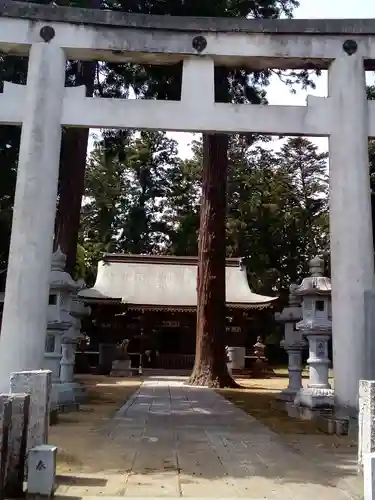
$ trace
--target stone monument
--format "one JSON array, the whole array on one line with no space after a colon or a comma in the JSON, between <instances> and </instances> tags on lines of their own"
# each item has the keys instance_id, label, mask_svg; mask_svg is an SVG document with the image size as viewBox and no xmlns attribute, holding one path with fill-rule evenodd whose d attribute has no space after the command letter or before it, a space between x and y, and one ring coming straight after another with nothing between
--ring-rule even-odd
<instances>
[{"instance_id":1,"label":"stone monument","mask_svg":"<svg viewBox=\"0 0 375 500\"><path fill-rule=\"evenodd\" d=\"M50 277L50 289L48 307L48 314L44 368L52 371L52 390L51 403L52 409L58 408L69 400L69 394L64 395L65 385L61 384L60 373L60 366L62 355L62 340L71 327L73 321L71 315L72 299L72 295L77 289L77 285L68 273L64 271L66 258L59 247L52 257L52 263Z\"/></svg>"},{"instance_id":2,"label":"stone monument","mask_svg":"<svg viewBox=\"0 0 375 500\"><path fill-rule=\"evenodd\" d=\"M291 284L289 288L289 306L285 307L281 313L275 313L275 320L284 324L285 334L281 345L288 354L288 373L289 379L287 388L283 389L277 397L278 400L292 402L302 387L302 352L307 343L303 339L300 331L296 329L296 323L302 319L301 298L294 293L299 287L295 284Z\"/></svg>"},{"instance_id":3,"label":"stone monument","mask_svg":"<svg viewBox=\"0 0 375 500\"><path fill-rule=\"evenodd\" d=\"M241 346L227 346L226 349L227 355L229 360L231 371L236 370L240 371L245 369L245 364L246 348Z\"/></svg>"},{"instance_id":4,"label":"stone monument","mask_svg":"<svg viewBox=\"0 0 375 500\"><path fill-rule=\"evenodd\" d=\"M329 369L330 361L328 357L328 342L332 334L331 305L330 301L331 293L331 282L329 278L323 276L324 270L324 260L319 257L315 257L309 262L310 276L304 278L301 285L295 290L295 294L302 297L302 320L295 326L301 335L307 338L309 349L309 357L307 361L309 368L309 381L306 388L301 388L294 400L295 404L313 409L325 409L334 407L334 392L329 383Z\"/></svg>"},{"instance_id":5,"label":"stone monument","mask_svg":"<svg viewBox=\"0 0 375 500\"><path fill-rule=\"evenodd\" d=\"M9 399L11 406L11 425L9 431L9 439L7 465L7 470L4 489L6 498L23 498L23 488L26 456L29 424L31 398L29 394L16 394L5 395Z\"/></svg>"},{"instance_id":6,"label":"stone monument","mask_svg":"<svg viewBox=\"0 0 375 500\"><path fill-rule=\"evenodd\" d=\"M10 384L11 394L30 394L29 419L27 433L27 451L34 447L48 442L48 434L50 422L51 388L52 390L52 375L50 370L38 370L40 371L19 372L13 373L10 378Z\"/></svg>"},{"instance_id":7,"label":"stone monument","mask_svg":"<svg viewBox=\"0 0 375 500\"><path fill-rule=\"evenodd\" d=\"M132 373L131 366L131 362L130 358L128 354L128 350L129 340L125 339L120 343L118 344L117 349L116 360L112 364L112 368L110 376L119 377L129 377Z\"/></svg>"}]
</instances>

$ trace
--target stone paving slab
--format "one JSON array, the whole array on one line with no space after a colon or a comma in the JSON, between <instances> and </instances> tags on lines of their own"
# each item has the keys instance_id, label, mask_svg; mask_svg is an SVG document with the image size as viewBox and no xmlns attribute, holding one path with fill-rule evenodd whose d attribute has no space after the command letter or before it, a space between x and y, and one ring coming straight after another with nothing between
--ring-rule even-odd
<instances>
[{"instance_id":1,"label":"stone paving slab","mask_svg":"<svg viewBox=\"0 0 375 500\"><path fill-rule=\"evenodd\" d=\"M135 394L118 412L105 430L113 445L114 453L121 453L124 460L124 473L108 477L108 483L84 488L78 484L74 484L57 493L69 496L89 498L94 495L103 497L150 498L238 498L286 500L302 499L307 500L341 500L360 497L361 493L349 488L342 471L336 471L334 463L321 467L285 443L273 432L210 389L185 386L182 379L147 379Z\"/></svg>"}]
</instances>

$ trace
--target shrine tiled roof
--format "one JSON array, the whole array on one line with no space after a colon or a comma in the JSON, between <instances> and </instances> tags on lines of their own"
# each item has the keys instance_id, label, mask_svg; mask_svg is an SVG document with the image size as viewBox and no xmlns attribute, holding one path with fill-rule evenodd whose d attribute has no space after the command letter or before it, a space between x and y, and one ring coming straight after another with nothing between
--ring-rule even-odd
<instances>
[{"instance_id":1,"label":"shrine tiled roof","mask_svg":"<svg viewBox=\"0 0 375 500\"><path fill-rule=\"evenodd\" d=\"M195 310L197 303L197 257L156 256L152 255L134 255L106 254L99 263L95 285L91 288L82 289L78 294L85 302L107 303L112 301L121 302L131 308L138 309L144 308L158 310L170 309L177 310ZM226 302L228 307L248 309L253 308L261 308L269 306L278 297L272 297L256 294L250 289L245 269L240 258L232 258L226 260Z\"/></svg>"}]
</instances>

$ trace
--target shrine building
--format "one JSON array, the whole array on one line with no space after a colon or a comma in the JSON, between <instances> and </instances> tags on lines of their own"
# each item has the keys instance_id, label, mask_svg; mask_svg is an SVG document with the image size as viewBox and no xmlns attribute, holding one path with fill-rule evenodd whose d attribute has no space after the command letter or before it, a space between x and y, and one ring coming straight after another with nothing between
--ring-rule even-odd
<instances>
[{"instance_id":1,"label":"shrine building","mask_svg":"<svg viewBox=\"0 0 375 500\"><path fill-rule=\"evenodd\" d=\"M125 338L130 339L129 351L133 364L137 364L140 352L150 351L157 352L159 368L189 369L193 367L195 350L197 291L197 257L189 257L141 255L106 254L98 264L96 281L94 287L84 289L79 292L80 298L91 307L92 312L86 331L90 338L90 349L99 356L98 364L108 366L103 371L109 370L113 356L115 345ZM227 345L250 349L253 345L258 335L265 337L267 325L273 321L270 309L276 298L257 294L250 289L245 268L240 258L227 258L226 265Z\"/></svg>"}]
</instances>

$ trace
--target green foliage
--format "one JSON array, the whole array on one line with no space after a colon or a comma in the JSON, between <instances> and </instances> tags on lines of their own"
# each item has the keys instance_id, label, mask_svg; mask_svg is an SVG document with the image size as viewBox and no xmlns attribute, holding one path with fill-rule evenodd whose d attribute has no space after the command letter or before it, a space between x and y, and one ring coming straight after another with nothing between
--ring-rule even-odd
<instances>
[{"instance_id":1,"label":"green foliage","mask_svg":"<svg viewBox=\"0 0 375 500\"><path fill-rule=\"evenodd\" d=\"M8 257L12 218L17 169L18 155L20 140L20 127L10 126L1 126L0 129L0 271L6 267ZM21 84L26 83L26 74L27 62L25 58L7 57L0 54L0 89L2 90L5 81Z\"/></svg>"},{"instance_id":2,"label":"green foliage","mask_svg":"<svg viewBox=\"0 0 375 500\"><path fill-rule=\"evenodd\" d=\"M0 271L6 267L8 255L12 220L14 196L17 170L17 163L20 135L20 128L7 126L5 127L0 127Z\"/></svg>"},{"instance_id":3,"label":"green foliage","mask_svg":"<svg viewBox=\"0 0 375 500\"><path fill-rule=\"evenodd\" d=\"M227 231L227 255L245 257L248 266L251 283L257 290L270 293L274 288L283 289L303 275L309 258L326 250L328 243L328 200L327 154L319 152L314 144L303 138L289 138L279 151L274 151L260 138L251 146L243 136L233 136L230 141L229 156ZM119 251L127 253L172 253L178 255L196 255L199 223L202 159L202 144L198 140L193 143L193 158L184 161L178 158L175 141L168 139L164 133L126 134L121 140L116 134L96 143L87 166L86 202L83 208L83 219L81 241L88 255L92 253L96 256L87 262L89 270L101 251Z\"/></svg>"},{"instance_id":4,"label":"green foliage","mask_svg":"<svg viewBox=\"0 0 375 500\"><path fill-rule=\"evenodd\" d=\"M170 222L162 218L166 198L174 187L171 183L175 172L180 169L181 160L177 157L177 142L167 138L166 133L144 131L138 134L124 133L120 131L105 134L103 139L95 143L94 149L90 156L86 171L86 182L85 201L82 212L82 228L81 241L87 246L88 242L100 243L102 252L121 251L129 253L156 253L166 246L170 231Z\"/></svg>"},{"instance_id":5,"label":"green foliage","mask_svg":"<svg viewBox=\"0 0 375 500\"><path fill-rule=\"evenodd\" d=\"M245 257L250 272L249 276L254 287L268 293L275 287L282 289L303 276L308 259L314 255L325 251L328 244L328 196L327 153L319 153L316 146L304 138L289 138L279 152L264 147L268 144L260 140L249 146L246 138L239 136L233 136L230 143L229 154L228 198L227 205L227 255Z\"/></svg>"}]
</instances>

